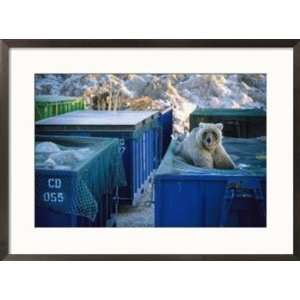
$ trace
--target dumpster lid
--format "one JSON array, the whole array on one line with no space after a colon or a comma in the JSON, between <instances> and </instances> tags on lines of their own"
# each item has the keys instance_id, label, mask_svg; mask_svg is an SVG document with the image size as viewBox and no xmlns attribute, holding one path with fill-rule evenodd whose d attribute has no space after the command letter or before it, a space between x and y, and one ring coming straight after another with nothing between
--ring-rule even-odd
<instances>
[{"instance_id":1,"label":"dumpster lid","mask_svg":"<svg viewBox=\"0 0 300 300\"><path fill-rule=\"evenodd\" d=\"M39 95L35 97L35 101L38 102L46 102L44 103L51 102L67 102L71 101L78 100L81 98L79 97L64 96L50 95Z\"/></svg>"},{"instance_id":2,"label":"dumpster lid","mask_svg":"<svg viewBox=\"0 0 300 300\"><path fill-rule=\"evenodd\" d=\"M193 116L212 117L214 116L219 117L263 117L267 116L265 110L261 109L240 109L242 108L235 109L233 108L229 109L223 108L225 109L205 108L196 108L192 113Z\"/></svg>"},{"instance_id":3,"label":"dumpster lid","mask_svg":"<svg viewBox=\"0 0 300 300\"><path fill-rule=\"evenodd\" d=\"M266 174L266 142L265 137L255 138L235 138L223 137L223 145L235 163L237 168L232 170L212 169L196 167L185 162L181 157L174 154L173 150L177 141L173 140L156 174L157 175L178 174L176 175L213 176L265 176Z\"/></svg>"},{"instance_id":4,"label":"dumpster lid","mask_svg":"<svg viewBox=\"0 0 300 300\"><path fill-rule=\"evenodd\" d=\"M36 122L37 125L84 125L107 126L136 126L145 122L157 116L158 116L158 112L154 111L98 111L87 110L83 111L76 111L49 118Z\"/></svg>"}]
</instances>

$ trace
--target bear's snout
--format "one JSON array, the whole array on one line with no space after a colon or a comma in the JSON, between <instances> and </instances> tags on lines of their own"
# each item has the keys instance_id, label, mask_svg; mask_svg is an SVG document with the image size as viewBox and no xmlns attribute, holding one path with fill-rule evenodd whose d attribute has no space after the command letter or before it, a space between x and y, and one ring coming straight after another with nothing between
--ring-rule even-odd
<instances>
[{"instance_id":1,"label":"bear's snout","mask_svg":"<svg viewBox=\"0 0 300 300\"><path fill-rule=\"evenodd\" d=\"M212 141L210 137L208 137L206 141L207 141L207 142L209 145Z\"/></svg>"}]
</instances>

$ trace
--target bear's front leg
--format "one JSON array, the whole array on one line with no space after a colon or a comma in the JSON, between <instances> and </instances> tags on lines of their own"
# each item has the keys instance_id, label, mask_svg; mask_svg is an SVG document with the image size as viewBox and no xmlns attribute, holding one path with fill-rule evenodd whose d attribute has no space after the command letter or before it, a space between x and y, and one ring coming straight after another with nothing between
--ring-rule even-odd
<instances>
[{"instance_id":1,"label":"bear's front leg","mask_svg":"<svg viewBox=\"0 0 300 300\"><path fill-rule=\"evenodd\" d=\"M217 169L233 169L236 167L234 163L222 145L219 145L215 150L213 155L214 167Z\"/></svg>"},{"instance_id":2,"label":"bear's front leg","mask_svg":"<svg viewBox=\"0 0 300 300\"><path fill-rule=\"evenodd\" d=\"M193 164L199 167L204 168L212 168L214 167L214 163L213 158L210 153L204 154L205 153L200 154L198 153L197 155L193 155Z\"/></svg>"}]
</instances>

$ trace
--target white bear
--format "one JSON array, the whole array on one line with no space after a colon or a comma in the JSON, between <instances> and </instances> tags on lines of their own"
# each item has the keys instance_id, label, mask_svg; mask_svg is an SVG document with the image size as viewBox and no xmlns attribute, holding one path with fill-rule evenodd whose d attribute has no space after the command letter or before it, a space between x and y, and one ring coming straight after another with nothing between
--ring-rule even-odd
<instances>
[{"instance_id":1,"label":"white bear","mask_svg":"<svg viewBox=\"0 0 300 300\"><path fill-rule=\"evenodd\" d=\"M199 126L193 129L175 148L175 154L182 156L185 160L187 162L199 167L209 168L224 169L232 169L236 167L234 163L224 148L222 144L222 134L223 124L219 123L215 124L211 123L199 123Z\"/></svg>"}]
</instances>

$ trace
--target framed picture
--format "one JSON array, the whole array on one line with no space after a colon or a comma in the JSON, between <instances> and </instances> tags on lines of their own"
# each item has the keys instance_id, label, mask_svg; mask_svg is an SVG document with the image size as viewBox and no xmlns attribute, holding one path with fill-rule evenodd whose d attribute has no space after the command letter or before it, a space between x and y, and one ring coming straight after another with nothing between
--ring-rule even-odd
<instances>
[{"instance_id":1,"label":"framed picture","mask_svg":"<svg viewBox=\"0 0 300 300\"><path fill-rule=\"evenodd\" d=\"M0 45L1 144L0 217L0 258L7 260L298 260L300 253L300 201L297 181L299 171L297 161L299 133L295 124L300 117L298 105L300 94L300 45L298 40L1 40Z\"/></svg>"}]
</instances>

